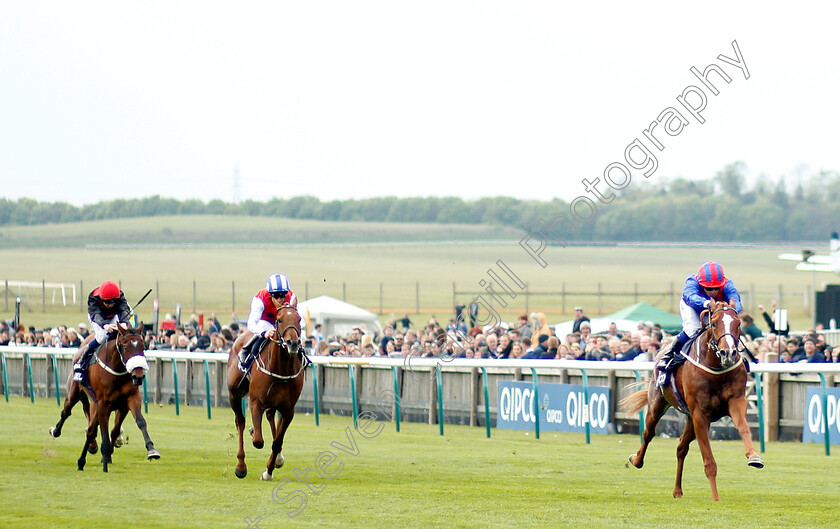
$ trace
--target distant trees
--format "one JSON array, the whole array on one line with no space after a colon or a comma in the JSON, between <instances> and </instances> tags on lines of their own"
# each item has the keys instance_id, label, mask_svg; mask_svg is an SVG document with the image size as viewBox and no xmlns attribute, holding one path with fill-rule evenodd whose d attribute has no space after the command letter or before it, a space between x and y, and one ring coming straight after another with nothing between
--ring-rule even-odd
<instances>
[{"instance_id":1,"label":"distant trees","mask_svg":"<svg viewBox=\"0 0 840 529\"><path fill-rule=\"evenodd\" d=\"M639 181L622 190L610 204L598 204L598 216L561 235L567 241L748 241L819 240L840 228L840 172L823 171L806 178L799 174L792 193L788 193L783 177L774 182L764 175L759 176L750 190L747 186L747 166L742 162L735 162L726 166L710 180L700 181L660 178ZM528 232L542 228L540 220L550 224L560 214L570 220L569 203L559 198L544 201L524 200L503 196L489 197L468 201L455 196L398 198L393 196L323 202L314 196L300 196L287 199L273 198L265 202L247 200L237 204L216 199L206 203L196 199L180 200L155 196L136 199L119 199L78 207L63 202L47 203L28 198L13 200L0 197L0 226L74 222L115 218L208 214L257 216L334 221L453 223L512 226Z\"/></svg>"}]
</instances>

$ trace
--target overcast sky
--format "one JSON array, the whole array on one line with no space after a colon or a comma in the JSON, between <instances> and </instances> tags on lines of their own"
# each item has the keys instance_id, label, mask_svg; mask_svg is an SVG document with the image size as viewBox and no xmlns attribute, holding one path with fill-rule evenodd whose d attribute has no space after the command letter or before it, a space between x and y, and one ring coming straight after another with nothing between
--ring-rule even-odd
<instances>
[{"instance_id":1,"label":"overcast sky","mask_svg":"<svg viewBox=\"0 0 840 529\"><path fill-rule=\"evenodd\" d=\"M650 180L677 177L706 179L735 159L747 162L752 177L806 176L818 170L840 170L837 19L835 10L758 2L653 3L432 1L414 2L164 2L3 2L0 6L0 177L5 197L86 204L106 199L151 196L233 200L237 170L241 200L312 194L323 200L391 195L403 196L454 195L469 199L500 194L544 201L556 196L569 200L585 193L581 180L599 178L611 162L624 162L625 147L638 137L669 106L685 114L689 122L676 137L655 130L664 150L655 152L659 166ZM701 125L676 99L688 85L702 85L688 69L715 63L732 78L729 84L710 74L719 95L708 94ZM735 59L734 39L750 74L717 58L719 54ZM635 170L630 185L645 177Z\"/></svg>"}]
</instances>

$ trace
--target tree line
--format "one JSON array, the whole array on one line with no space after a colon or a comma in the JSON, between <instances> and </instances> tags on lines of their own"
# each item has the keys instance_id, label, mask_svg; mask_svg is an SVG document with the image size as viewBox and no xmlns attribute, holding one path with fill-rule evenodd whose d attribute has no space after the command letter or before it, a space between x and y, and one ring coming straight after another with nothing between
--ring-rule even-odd
<instances>
[{"instance_id":1,"label":"tree line","mask_svg":"<svg viewBox=\"0 0 840 529\"><path fill-rule=\"evenodd\" d=\"M840 172L823 171L799 181L792 192L788 192L783 177L775 182L760 176L749 189L746 184L746 165L736 161L717 173L713 179L697 181L665 178L634 182L622 191L611 190L617 197L608 204L599 204L597 216L581 224L579 231L560 234L570 241L772 241L821 240L840 228ZM196 199L180 200L155 196L142 198L110 200L79 207L62 202L49 203L27 198L16 200L0 199L0 226L60 223L122 218L180 215L240 215L335 221L450 223L513 226L527 232L538 229L540 218L548 223L559 215L570 218L569 203L561 199L525 200L502 196L468 200L457 197L386 197L324 201L312 196L300 196L287 199L274 198L264 202L250 200L234 203L216 199L206 203Z\"/></svg>"}]
</instances>

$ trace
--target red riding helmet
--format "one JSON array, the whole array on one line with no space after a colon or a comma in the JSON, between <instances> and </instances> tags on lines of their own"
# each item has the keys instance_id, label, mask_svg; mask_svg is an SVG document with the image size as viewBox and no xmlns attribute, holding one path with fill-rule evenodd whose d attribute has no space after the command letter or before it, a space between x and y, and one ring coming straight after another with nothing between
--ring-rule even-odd
<instances>
[{"instance_id":1,"label":"red riding helmet","mask_svg":"<svg viewBox=\"0 0 840 529\"><path fill-rule=\"evenodd\" d=\"M119 286L115 282L111 281L104 281L98 289L98 295L102 300L106 300L119 299L121 292Z\"/></svg>"},{"instance_id":2,"label":"red riding helmet","mask_svg":"<svg viewBox=\"0 0 840 529\"><path fill-rule=\"evenodd\" d=\"M716 262L710 261L702 265L695 276L695 278L702 287L712 289L722 287L727 281L722 267Z\"/></svg>"}]
</instances>

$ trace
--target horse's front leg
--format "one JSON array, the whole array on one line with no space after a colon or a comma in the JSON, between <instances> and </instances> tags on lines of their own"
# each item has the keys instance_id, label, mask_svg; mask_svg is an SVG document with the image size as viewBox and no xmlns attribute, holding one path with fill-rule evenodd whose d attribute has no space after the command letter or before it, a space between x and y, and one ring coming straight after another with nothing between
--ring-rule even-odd
<instances>
[{"instance_id":1,"label":"horse's front leg","mask_svg":"<svg viewBox=\"0 0 840 529\"><path fill-rule=\"evenodd\" d=\"M267 481L272 479L273 469L280 468L284 465L284 457L282 454L282 447L285 434L294 416L294 407L291 408L280 415L276 433L272 445L272 451L267 463L266 471L262 474L261 479Z\"/></svg>"},{"instance_id":2,"label":"horse's front leg","mask_svg":"<svg viewBox=\"0 0 840 529\"><path fill-rule=\"evenodd\" d=\"M642 444L637 452L629 457L629 461L635 468L642 468L644 464L644 458L649 444L655 436L657 424L668 408L668 404L659 390L655 388L652 381L648 393L648 409L645 418L645 425Z\"/></svg>"},{"instance_id":3,"label":"horse's front leg","mask_svg":"<svg viewBox=\"0 0 840 529\"><path fill-rule=\"evenodd\" d=\"M695 435L699 446L704 464L705 475L709 481L714 501L720 501L716 484L717 466L711 448L709 435L710 419L697 411L691 418Z\"/></svg>"},{"instance_id":4,"label":"horse's front leg","mask_svg":"<svg viewBox=\"0 0 840 529\"><path fill-rule=\"evenodd\" d=\"M98 424L102 440L101 452L103 467L103 472L108 472L108 467L113 451L113 447L110 441L108 430L108 426L110 414L110 405L101 401L100 403L96 408L95 419Z\"/></svg>"},{"instance_id":5,"label":"horse's front leg","mask_svg":"<svg viewBox=\"0 0 840 529\"><path fill-rule=\"evenodd\" d=\"M276 438L276 427L275 420L276 410L273 409L266 412L266 417L268 421L270 427L271 433L271 438L274 439ZM282 422L282 416L281 419Z\"/></svg>"},{"instance_id":6,"label":"horse's front leg","mask_svg":"<svg viewBox=\"0 0 840 529\"><path fill-rule=\"evenodd\" d=\"M763 468L764 464L761 458L754 447L751 436L751 431L746 419L747 403L746 397L740 397L729 401L729 413L737 429L745 447L746 456L748 459L748 465L757 468Z\"/></svg>"},{"instance_id":7,"label":"horse's front leg","mask_svg":"<svg viewBox=\"0 0 840 529\"><path fill-rule=\"evenodd\" d=\"M689 452L690 444L696 437L692 420L687 420L684 430L677 448L677 467L675 489L674 487L673 496L680 499L683 495L681 484L685 458Z\"/></svg>"},{"instance_id":8,"label":"horse's front leg","mask_svg":"<svg viewBox=\"0 0 840 529\"><path fill-rule=\"evenodd\" d=\"M250 403L253 427L251 431L252 439L252 443L255 448L260 449L264 448L264 440L262 432L262 420L265 409L259 401L259 400L252 397Z\"/></svg>"},{"instance_id":9,"label":"horse's front leg","mask_svg":"<svg viewBox=\"0 0 840 529\"><path fill-rule=\"evenodd\" d=\"M91 405L85 392L80 390L79 393L79 399L82 404L87 423L89 424L91 420ZM88 448L88 453L92 454L96 454L98 450L98 442L95 436ZM76 382L77 387L79 382Z\"/></svg>"},{"instance_id":10,"label":"horse's front leg","mask_svg":"<svg viewBox=\"0 0 840 529\"><path fill-rule=\"evenodd\" d=\"M92 442L95 442L97 431L97 424L93 417L88 422L88 426L86 430L86 436L81 455L77 462L77 467L79 471L83 471L86 464L86 457ZM94 405L94 410L97 408Z\"/></svg>"},{"instance_id":11,"label":"horse's front leg","mask_svg":"<svg viewBox=\"0 0 840 529\"><path fill-rule=\"evenodd\" d=\"M156 450L147 430L147 424L141 410L141 399L139 391L128 398L128 407L134 417L135 421L143 436L145 443L145 447L147 450L147 460L160 459L160 453Z\"/></svg>"}]
</instances>

